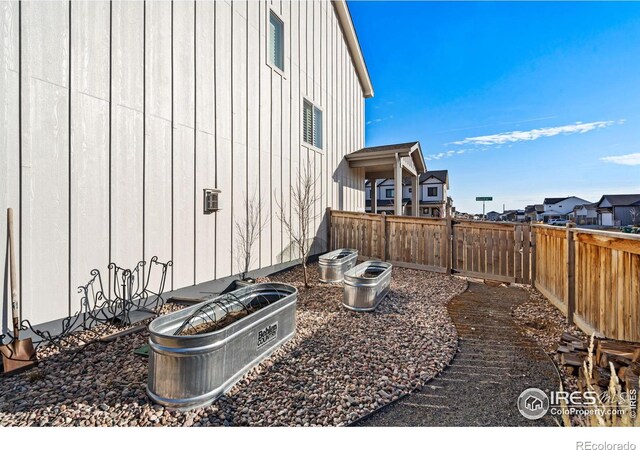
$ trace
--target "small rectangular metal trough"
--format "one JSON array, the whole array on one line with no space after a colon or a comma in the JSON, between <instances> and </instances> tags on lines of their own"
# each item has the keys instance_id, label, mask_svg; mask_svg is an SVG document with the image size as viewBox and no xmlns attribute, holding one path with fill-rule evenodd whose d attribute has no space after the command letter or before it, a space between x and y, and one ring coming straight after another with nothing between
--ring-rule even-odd
<instances>
[{"instance_id":1,"label":"small rectangular metal trough","mask_svg":"<svg viewBox=\"0 0 640 450\"><path fill-rule=\"evenodd\" d=\"M172 408L189 409L210 404L228 390L246 373L295 335L295 317L298 292L293 286L277 283L263 283L245 287L173 313L158 317L149 326L149 367L147 393L153 401ZM211 323L216 323L224 327L207 333ZM231 321L233 315L241 318Z\"/></svg>"},{"instance_id":2,"label":"small rectangular metal trough","mask_svg":"<svg viewBox=\"0 0 640 450\"><path fill-rule=\"evenodd\" d=\"M319 257L319 263L320 276L319 278L321 282L330 283L339 282L343 280L345 272L352 268L356 265L358 253L357 249L342 248L327 253Z\"/></svg>"},{"instance_id":3,"label":"small rectangular metal trough","mask_svg":"<svg viewBox=\"0 0 640 450\"><path fill-rule=\"evenodd\" d=\"M347 271L344 275L344 289L343 306L351 310L358 311L374 311L381 301L388 293L390 286L392 267L390 263L379 261L366 261Z\"/></svg>"}]
</instances>

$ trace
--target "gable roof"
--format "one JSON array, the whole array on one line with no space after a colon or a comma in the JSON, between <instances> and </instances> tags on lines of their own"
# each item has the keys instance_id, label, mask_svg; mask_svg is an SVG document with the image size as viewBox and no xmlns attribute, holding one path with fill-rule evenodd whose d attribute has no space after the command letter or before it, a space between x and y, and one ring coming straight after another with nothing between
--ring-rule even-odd
<instances>
[{"instance_id":1,"label":"gable roof","mask_svg":"<svg viewBox=\"0 0 640 450\"><path fill-rule=\"evenodd\" d=\"M525 209L525 213L534 213L543 212L544 210L544 205L540 204L535 204L533 205L527 205Z\"/></svg>"},{"instance_id":2,"label":"gable roof","mask_svg":"<svg viewBox=\"0 0 640 450\"><path fill-rule=\"evenodd\" d=\"M626 206L636 206L640 205L640 194L620 194L616 195L603 195L597 203L597 207L601 207L602 201L607 200L609 204L613 207Z\"/></svg>"},{"instance_id":3,"label":"gable roof","mask_svg":"<svg viewBox=\"0 0 640 450\"><path fill-rule=\"evenodd\" d=\"M566 196L568 197L556 198L545 198L543 203L547 205L552 205L571 198L574 198L581 201L585 204L590 203L590 202L584 199L580 198L576 196Z\"/></svg>"},{"instance_id":4,"label":"gable roof","mask_svg":"<svg viewBox=\"0 0 640 450\"><path fill-rule=\"evenodd\" d=\"M332 4L344 37L355 69L365 98L373 97L374 93L372 84L366 64L346 1L344 0L332 0Z\"/></svg>"},{"instance_id":5,"label":"gable roof","mask_svg":"<svg viewBox=\"0 0 640 450\"><path fill-rule=\"evenodd\" d=\"M552 205L550 204L555 204L561 201L566 199L568 197L564 197L560 198L546 198L544 199L543 204Z\"/></svg>"},{"instance_id":6,"label":"gable roof","mask_svg":"<svg viewBox=\"0 0 640 450\"><path fill-rule=\"evenodd\" d=\"M423 173L426 169L426 165L419 141L414 141L403 143L369 147L365 147L356 151L346 154L345 157L348 161L381 157L387 157L392 155L395 153L399 153L403 157L407 156L411 157L418 173Z\"/></svg>"},{"instance_id":7,"label":"gable roof","mask_svg":"<svg viewBox=\"0 0 640 450\"><path fill-rule=\"evenodd\" d=\"M597 203L588 203L584 204L580 204L575 206L574 209L575 210L584 208L588 210L595 210L597 206Z\"/></svg>"},{"instance_id":8,"label":"gable roof","mask_svg":"<svg viewBox=\"0 0 640 450\"><path fill-rule=\"evenodd\" d=\"M420 175L419 181L422 185L425 181L432 177L437 179L448 186L448 170L436 170L432 171L427 171Z\"/></svg>"}]
</instances>

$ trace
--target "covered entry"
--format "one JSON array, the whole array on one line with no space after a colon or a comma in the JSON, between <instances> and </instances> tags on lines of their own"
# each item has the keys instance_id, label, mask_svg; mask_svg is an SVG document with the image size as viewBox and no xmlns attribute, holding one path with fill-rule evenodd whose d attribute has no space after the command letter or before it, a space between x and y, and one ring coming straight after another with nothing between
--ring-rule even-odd
<instances>
[{"instance_id":1,"label":"covered entry","mask_svg":"<svg viewBox=\"0 0 640 450\"><path fill-rule=\"evenodd\" d=\"M351 168L365 168L365 179L371 181L371 213L377 213L377 199L376 179L394 179L394 215L403 215L403 179L410 179L411 193L412 214L417 217L419 213L418 207L420 198L419 193L420 188L419 175L426 171L426 165L421 150L420 143L416 141L407 143L364 148L344 156Z\"/></svg>"}]
</instances>

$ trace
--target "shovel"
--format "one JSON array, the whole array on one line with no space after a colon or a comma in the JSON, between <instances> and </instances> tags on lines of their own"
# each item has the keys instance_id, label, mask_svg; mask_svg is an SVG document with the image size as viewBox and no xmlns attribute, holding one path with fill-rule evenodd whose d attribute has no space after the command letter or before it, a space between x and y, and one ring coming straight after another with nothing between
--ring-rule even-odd
<instances>
[{"instance_id":1,"label":"shovel","mask_svg":"<svg viewBox=\"0 0 640 450\"><path fill-rule=\"evenodd\" d=\"M14 373L33 367L37 364L36 353L31 338L20 340L19 335L20 326L18 293L16 277L15 259L13 237L13 212L12 208L8 208L7 213L8 240L9 250L10 278L11 290L11 305L13 320L13 339L9 344L0 346L0 352L2 355L3 368L5 374Z\"/></svg>"}]
</instances>

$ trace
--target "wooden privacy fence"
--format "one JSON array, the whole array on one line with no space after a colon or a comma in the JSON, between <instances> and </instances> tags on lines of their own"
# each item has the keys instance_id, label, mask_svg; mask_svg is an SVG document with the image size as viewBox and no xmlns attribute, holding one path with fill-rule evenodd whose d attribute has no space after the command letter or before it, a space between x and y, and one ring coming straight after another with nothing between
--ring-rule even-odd
<instances>
[{"instance_id":1,"label":"wooden privacy fence","mask_svg":"<svg viewBox=\"0 0 640 450\"><path fill-rule=\"evenodd\" d=\"M531 249L530 227L522 224L480 222L384 215L328 210L330 223L328 240L331 249L344 248L354 248L358 250L360 258L385 260L397 266L420 269L444 273L451 273L508 282L530 283L531 277L530 253Z\"/></svg>"},{"instance_id":2,"label":"wooden privacy fence","mask_svg":"<svg viewBox=\"0 0 640 450\"><path fill-rule=\"evenodd\" d=\"M493 223L473 221L454 221L452 228L452 272L462 275L499 281L530 284L531 280L531 267L530 262L531 244L530 227L524 224L508 223Z\"/></svg>"},{"instance_id":3,"label":"wooden privacy fence","mask_svg":"<svg viewBox=\"0 0 640 450\"><path fill-rule=\"evenodd\" d=\"M532 284L573 322L584 331L609 338L640 342L640 236L595 230L509 223L495 223L395 216L329 210L328 240L330 249L345 248L357 248L360 259L378 259L388 261L398 266L507 282Z\"/></svg>"},{"instance_id":4,"label":"wooden privacy fence","mask_svg":"<svg viewBox=\"0 0 640 450\"><path fill-rule=\"evenodd\" d=\"M565 230L543 225L533 225L536 242L535 256L537 267L535 287L566 315L569 321L574 323L586 332L609 338L640 342L640 236L596 230L588 230L569 227Z\"/></svg>"}]
</instances>

